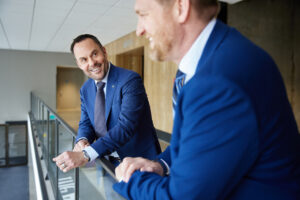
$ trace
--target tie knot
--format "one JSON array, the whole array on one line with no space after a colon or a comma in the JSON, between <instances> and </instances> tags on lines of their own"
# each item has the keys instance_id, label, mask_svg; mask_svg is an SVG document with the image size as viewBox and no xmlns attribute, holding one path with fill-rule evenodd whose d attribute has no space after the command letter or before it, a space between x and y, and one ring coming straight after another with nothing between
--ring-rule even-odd
<instances>
[{"instance_id":1,"label":"tie knot","mask_svg":"<svg viewBox=\"0 0 300 200\"><path fill-rule=\"evenodd\" d=\"M101 89L102 90L104 88L105 84L104 82L100 81L98 83L97 81L97 86L98 90Z\"/></svg>"},{"instance_id":2,"label":"tie knot","mask_svg":"<svg viewBox=\"0 0 300 200\"><path fill-rule=\"evenodd\" d=\"M176 75L175 81L175 85L180 85L180 88L184 85L186 74L178 69Z\"/></svg>"},{"instance_id":3,"label":"tie knot","mask_svg":"<svg viewBox=\"0 0 300 200\"><path fill-rule=\"evenodd\" d=\"M176 80L177 78L181 78L185 77L186 74L180 70L178 68L176 75Z\"/></svg>"}]
</instances>

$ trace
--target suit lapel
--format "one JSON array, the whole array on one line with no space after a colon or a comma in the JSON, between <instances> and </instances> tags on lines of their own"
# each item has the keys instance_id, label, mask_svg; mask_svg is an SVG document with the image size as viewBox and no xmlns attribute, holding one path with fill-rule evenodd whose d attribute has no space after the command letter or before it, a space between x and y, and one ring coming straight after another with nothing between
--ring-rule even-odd
<instances>
[{"instance_id":1,"label":"suit lapel","mask_svg":"<svg viewBox=\"0 0 300 200\"><path fill-rule=\"evenodd\" d=\"M110 69L108 78L107 82L106 93L106 98L105 114L106 124L109 114L111 110L113 99L116 89L117 84L118 74L114 65L110 63Z\"/></svg>"},{"instance_id":2,"label":"suit lapel","mask_svg":"<svg viewBox=\"0 0 300 200\"><path fill-rule=\"evenodd\" d=\"M218 46L220 45L230 28L226 25L221 22L222 21L217 20L216 24L205 46L204 50L200 59L197 66L197 72L202 68L200 67L206 64L206 63L210 58Z\"/></svg>"},{"instance_id":3,"label":"suit lapel","mask_svg":"<svg viewBox=\"0 0 300 200\"><path fill-rule=\"evenodd\" d=\"M221 43L229 30L229 27L217 20L217 22L206 44L204 48L204 50L200 59L197 66L196 73L200 71L201 70L201 66L204 66L213 54L217 48ZM179 130L180 130L182 125L181 123L182 121L181 114L177 115L175 115L173 131L171 143L171 147L172 151L171 153L172 159L177 156L179 147L180 134L181 134Z\"/></svg>"}]
</instances>

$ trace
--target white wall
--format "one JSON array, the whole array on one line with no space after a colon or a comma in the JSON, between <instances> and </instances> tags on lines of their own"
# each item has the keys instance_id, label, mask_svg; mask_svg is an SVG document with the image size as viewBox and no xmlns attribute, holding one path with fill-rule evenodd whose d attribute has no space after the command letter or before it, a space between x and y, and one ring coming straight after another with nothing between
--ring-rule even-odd
<instances>
[{"instance_id":1,"label":"white wall","mask_svg":"<svg viewBox=\"0 0 300 200\"><path fill-rule=\"evenodd\" d=\"M30 91L32 91L39 95L54 111L56 107L56 66L66 66L75 67L77 66L71 53L57 53L41 52L27 51L5 50L0 50L0 125L6 121L26 120L26 116L30 108Z\"/></svg>"}]
</instances>

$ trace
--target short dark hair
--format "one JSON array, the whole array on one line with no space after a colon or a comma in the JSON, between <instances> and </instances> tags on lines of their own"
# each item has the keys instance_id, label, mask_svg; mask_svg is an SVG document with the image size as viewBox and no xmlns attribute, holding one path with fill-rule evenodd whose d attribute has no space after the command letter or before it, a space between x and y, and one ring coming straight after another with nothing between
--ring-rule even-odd
<instances>
[{"instance_id":1,"label":"short dark hair","mask_svg":"<svg viewBox=\"0 0 300 200\"><path fill-rule=\"evenodd\" d=\"M99 46L102 51L103 47L99 40L94 36L90 34L83 34L78 36L73 40L73 41L71 45L70 50L72 53L73 55L74 53L74 48L75 44L80 42L84 40L89 38L90 39L91 39Z\"/></svg>"}]
</instances>

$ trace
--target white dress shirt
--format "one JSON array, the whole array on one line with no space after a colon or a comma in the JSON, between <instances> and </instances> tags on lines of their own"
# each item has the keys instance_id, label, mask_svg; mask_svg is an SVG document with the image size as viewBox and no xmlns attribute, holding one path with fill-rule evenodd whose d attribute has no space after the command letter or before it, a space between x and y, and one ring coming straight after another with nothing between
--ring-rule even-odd
<instances>
[{"instance_id":1,"label":"white dress shirt","mask_svg":"<svg viewBox=\"0 0 300 200\"><path fill-rule=\"evenodd\" d=\"M201 58L204 48L213 29L216 23L216 19L214 17L208 24L200 34L191 47L181 60L179 64L179 68L182 72L186 74L185 83L186 84L194 75L196 71L197 65L199 61Z\"/></svg>"}]
</instances>

